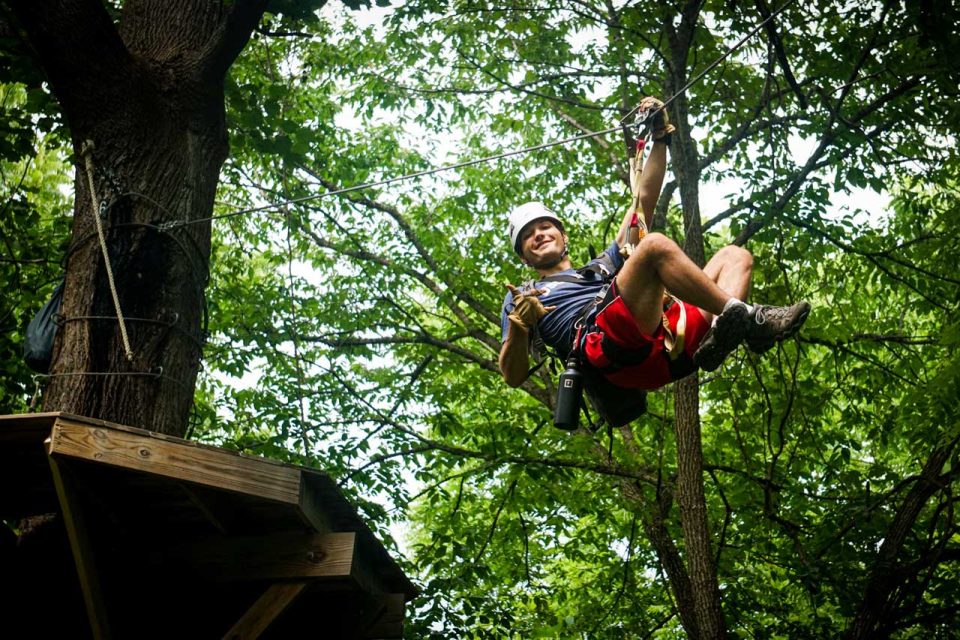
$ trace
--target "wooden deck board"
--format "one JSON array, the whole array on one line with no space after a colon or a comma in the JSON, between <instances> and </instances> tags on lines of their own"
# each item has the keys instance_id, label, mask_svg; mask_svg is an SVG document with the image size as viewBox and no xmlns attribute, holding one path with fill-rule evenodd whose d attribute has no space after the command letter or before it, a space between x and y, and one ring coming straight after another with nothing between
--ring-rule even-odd
<instances>
[{"instance_id":1,"label":"wooden deck board","mask_svg":"<svg viewBox=\"0 0 960 640\"><path fill-rule=\"evenodd\" d=\"M49 434L54 423L60 414L56 413L40 413L36 414L0 415L0 446L21 445L25 444L42 443Z\"/></svg>"},{"instance_id":2,"label":"wooden deck board","mask_svg":"<svg viewBox=\"0 0 960 640\"><path fill-rule=\"evenodd\" d=\"M252 460L221 451L187 446L161 438L146 438L139 434L105 427L92 426L59 417L53 426L48 451L50 455L81 459L167 477L173 479L255 496L290 504L300 504L300 474L295 468L260 464L258 460Z\"/></svg>"},{"instance_id":3,"label":"wooden deck board","mask_svg":"<svg viewBox=\"0 0 960 640\"><path fill-rule=\"evenodd\" d=\"M250 609L252 616L279 617L280 628L313 614L320 599L330 604L330 612L355 622L384 636L400 635L404 602L416 596L417 590L343 494L336 482L322 471L271 460L104 421L58 413L0 416L0 493L0 517L63 511L91 615L96 636L123 635L135 624L115 601L123 602L129 583L155 574L168 586L193 575L197 585L215 585L245 603L234 609L216 635L239 619L244 608L261 594L265 601ZM278 585L305 584L304 592L267 587L271 581ZM139 553L143 565L134 570L126 562ZM363 606L348 614L361 601L384 601L376 607ZM171 588L165 587L152 594L162 600ZM231 608L225 598L222 611Z\"/></svg>"}]
</instances>

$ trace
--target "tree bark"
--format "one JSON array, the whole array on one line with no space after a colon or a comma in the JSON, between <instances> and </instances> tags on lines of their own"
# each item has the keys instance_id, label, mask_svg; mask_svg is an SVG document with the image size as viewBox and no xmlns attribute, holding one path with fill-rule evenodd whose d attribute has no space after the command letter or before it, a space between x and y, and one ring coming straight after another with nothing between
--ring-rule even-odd
<instances>
[{"instance_id":1,"label":"tree bark","mask_svg":"<svg viewBox=\"0 0 960 640\"><path fill-rule=\"evenodd\" d=\"M675 398L675 428L678 464L677 471L676 494L683 534L687 570L692 591L692 597L700 638L725 638L726 633L720 599L716 569L713 559L704 488L703 463L699 410L698 379L695 374L676 383Z\"/></svg>"},{"instance_id":2,"label":"tree bark","mask_svg":"<svg viewBox=\"0 0 960 640\"><path fill-rule=\"evenodd\" d=\"M675 430L677 445L677 471L676 494L683 534L686 564L691 588L696 628L685 627L691 637L707 639L726 638L726 632L711 544L704 488L702 445L699 415L699 389L697 376L693 375L675 384ZM670 116L677 128L672 143L673 166L679 187L684 225L683 248L687 255L702 268L705 258L699 206L699 159L690 129L686 93L679 93L687 81L686 64L696 25L700 2L688 2L685 6L679 23L675 29L672 22L666 21L667 38L671 63L666 82L669 96L673 97Z\"/></svg>"},{"instance_id":3,"label":"tree bark","mask_svg":"<svg viewBox=\"0 0 960 640\"><path fill-rule=\"evenodd\" d=\"M116 26L100 1L93 0L9 0L61 107L77 153L74 218L59 329L43 405L44 410L71 412L176 435L185 434L202 348L205 311L204 296L210 252L210 221L180 226L171 223L197 220L211 215L220 169L228 153L223 90L223 76L249 38L265 8L266 0L240 1L229 7L205 0L127 0ZM109 257L132 349L131 360L126 355L97 234L87 174L79 152L87 140L93 142L94 189L101 206Z\"/></svg>"},{"instance_id":4,"label":"tree bark","mask_svg":"<svg viewBox=\"0 0 960 640\"><path fill-rule=\"evenodd\" d=\"M877 628L885 616L896 610L891 600L897 589L901 588L911 573L902 570L905 563L900 557L908 536L914 532L914 526L927 502L936 492L944 489L944 482L939 478L945 464L954 450L958 441L954 440L948 444L935 449L926 461L920 474L906 495L886 531L864 589L864 594L856 615L847 628L844 638L850 640L888 636L877 632Z\"/></svg>"},{"instance_id":5,"label":"tree bark","mask_svg":"<svg viewBox=\"0 0 960 640\"><path fill-rule=\"evenodd\" d=\"M668 490L658 486L655 501L644 500L640 487L636 484L621 480L621 492L636 505L644 531L655 551L675 599L678 615L683 626L689 637L694 638L701 637L698 617L696 613L695 590L689 573L670 533L666 523L672 499Z\"/></svg>"}]
</instances>

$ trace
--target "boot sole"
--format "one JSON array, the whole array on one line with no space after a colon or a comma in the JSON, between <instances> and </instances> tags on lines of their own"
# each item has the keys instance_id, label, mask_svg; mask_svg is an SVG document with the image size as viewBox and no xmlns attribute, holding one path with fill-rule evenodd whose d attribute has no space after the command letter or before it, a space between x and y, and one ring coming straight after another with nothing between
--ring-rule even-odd
<instances>
[{"instance_id":1,"label":"boot sole","mask_svg":"<svg viewBox=\"0 0 960 640\"><path fill-rule=\"evenodd\" d=\"M747 329L747 308L742 305L736 305L718 317L716 324L705 339L712 338L712 342L708 344L702 344L693 357L694 363L701 369L708 372L716 370L727 356L734 351L744 339ZM722 343L716 336L722 336Z\"/></svg>"},{"instance_id":2,"label":"boot sole","mask_svg":"<svg viewBox=\"0 0 960 640\"><path fill-rule=\"evenodd\" d=\"M795 322L769 340L759 344L751 343L748 339L746 343L751 352L761 355L772 349L776 344L785 340L795 335L805 322L811 310L811 307L808 302L803 309Z\"/></svg>"}]
</instances>

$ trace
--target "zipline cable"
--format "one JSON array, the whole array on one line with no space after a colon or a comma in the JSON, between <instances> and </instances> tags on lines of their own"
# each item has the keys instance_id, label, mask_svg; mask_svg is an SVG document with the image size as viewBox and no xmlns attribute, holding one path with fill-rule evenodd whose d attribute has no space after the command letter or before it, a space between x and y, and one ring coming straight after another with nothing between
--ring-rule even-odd
<instances>
[{"instance_id":1,"label":"zipline cable","mask_svg":"<svg viewBox=\"0 0 960 640\"><path fill-rule=\"evenodd\" d=\"M316 194L281 201L191 220L170 221L164 224L164 228L175 228L275 209L290 205L387 185L452 170L464 168L522 154L529 153L582 140L620 132L626 127L636 127L652 118L654 114L665 108L673 101L755 35L771 20L796 0L787 0L784 4L757 25L747 34L687 83L664 103L659 109L650 112L641 122L625 125L624 121L639 110L639 106L635 107L625 116L621 118L619 126L509 151L493 155L377 181L370 182Z\"/></svg>"},{"instance_id":2,"label":"zipline cable","mask_svg":"<svg viewBox=\"0 0 960 640\"><path fill-rule=\"evenodd\" d=\"M384 186L402 181L430 175L445 171L463 168L525 153L532 152L581 140L622 131L622 127L618 126L600 131L592 132L528 147L513 150L493 155L382 180L365 183L322 193L310 195L207 217L186 221L173 221L166 224L166 228L174 228L204 222L280 208L284 206L352 192L375 187Z\"/></svg>"}]
</instances>

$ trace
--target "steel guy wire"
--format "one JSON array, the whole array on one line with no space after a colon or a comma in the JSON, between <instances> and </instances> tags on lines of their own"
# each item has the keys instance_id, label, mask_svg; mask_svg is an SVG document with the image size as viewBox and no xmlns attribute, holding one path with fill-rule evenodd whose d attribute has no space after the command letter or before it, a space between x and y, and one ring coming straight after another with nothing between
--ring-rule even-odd
<instances>
[{"instance_id":1,"label":"steel guy wire","mask_svg":"<svg viewBox=\"0 0 960 640\"><path fill-rule=\"evenodd\" d=\"M618 126L609 129L583 134L519 149L512 150L493 155L449 165L434 168L378 181L374 181L321 193L304 196L282 201L187 221L176 221L168 225L172 228L280 208L292 204L297 204L336 195L340 195L370 188L384 186L398 182L430 175L450 170L464 168L513 156L536 151L577 141L621 131L622 127Z\"/></svg>"}]
</instances>

